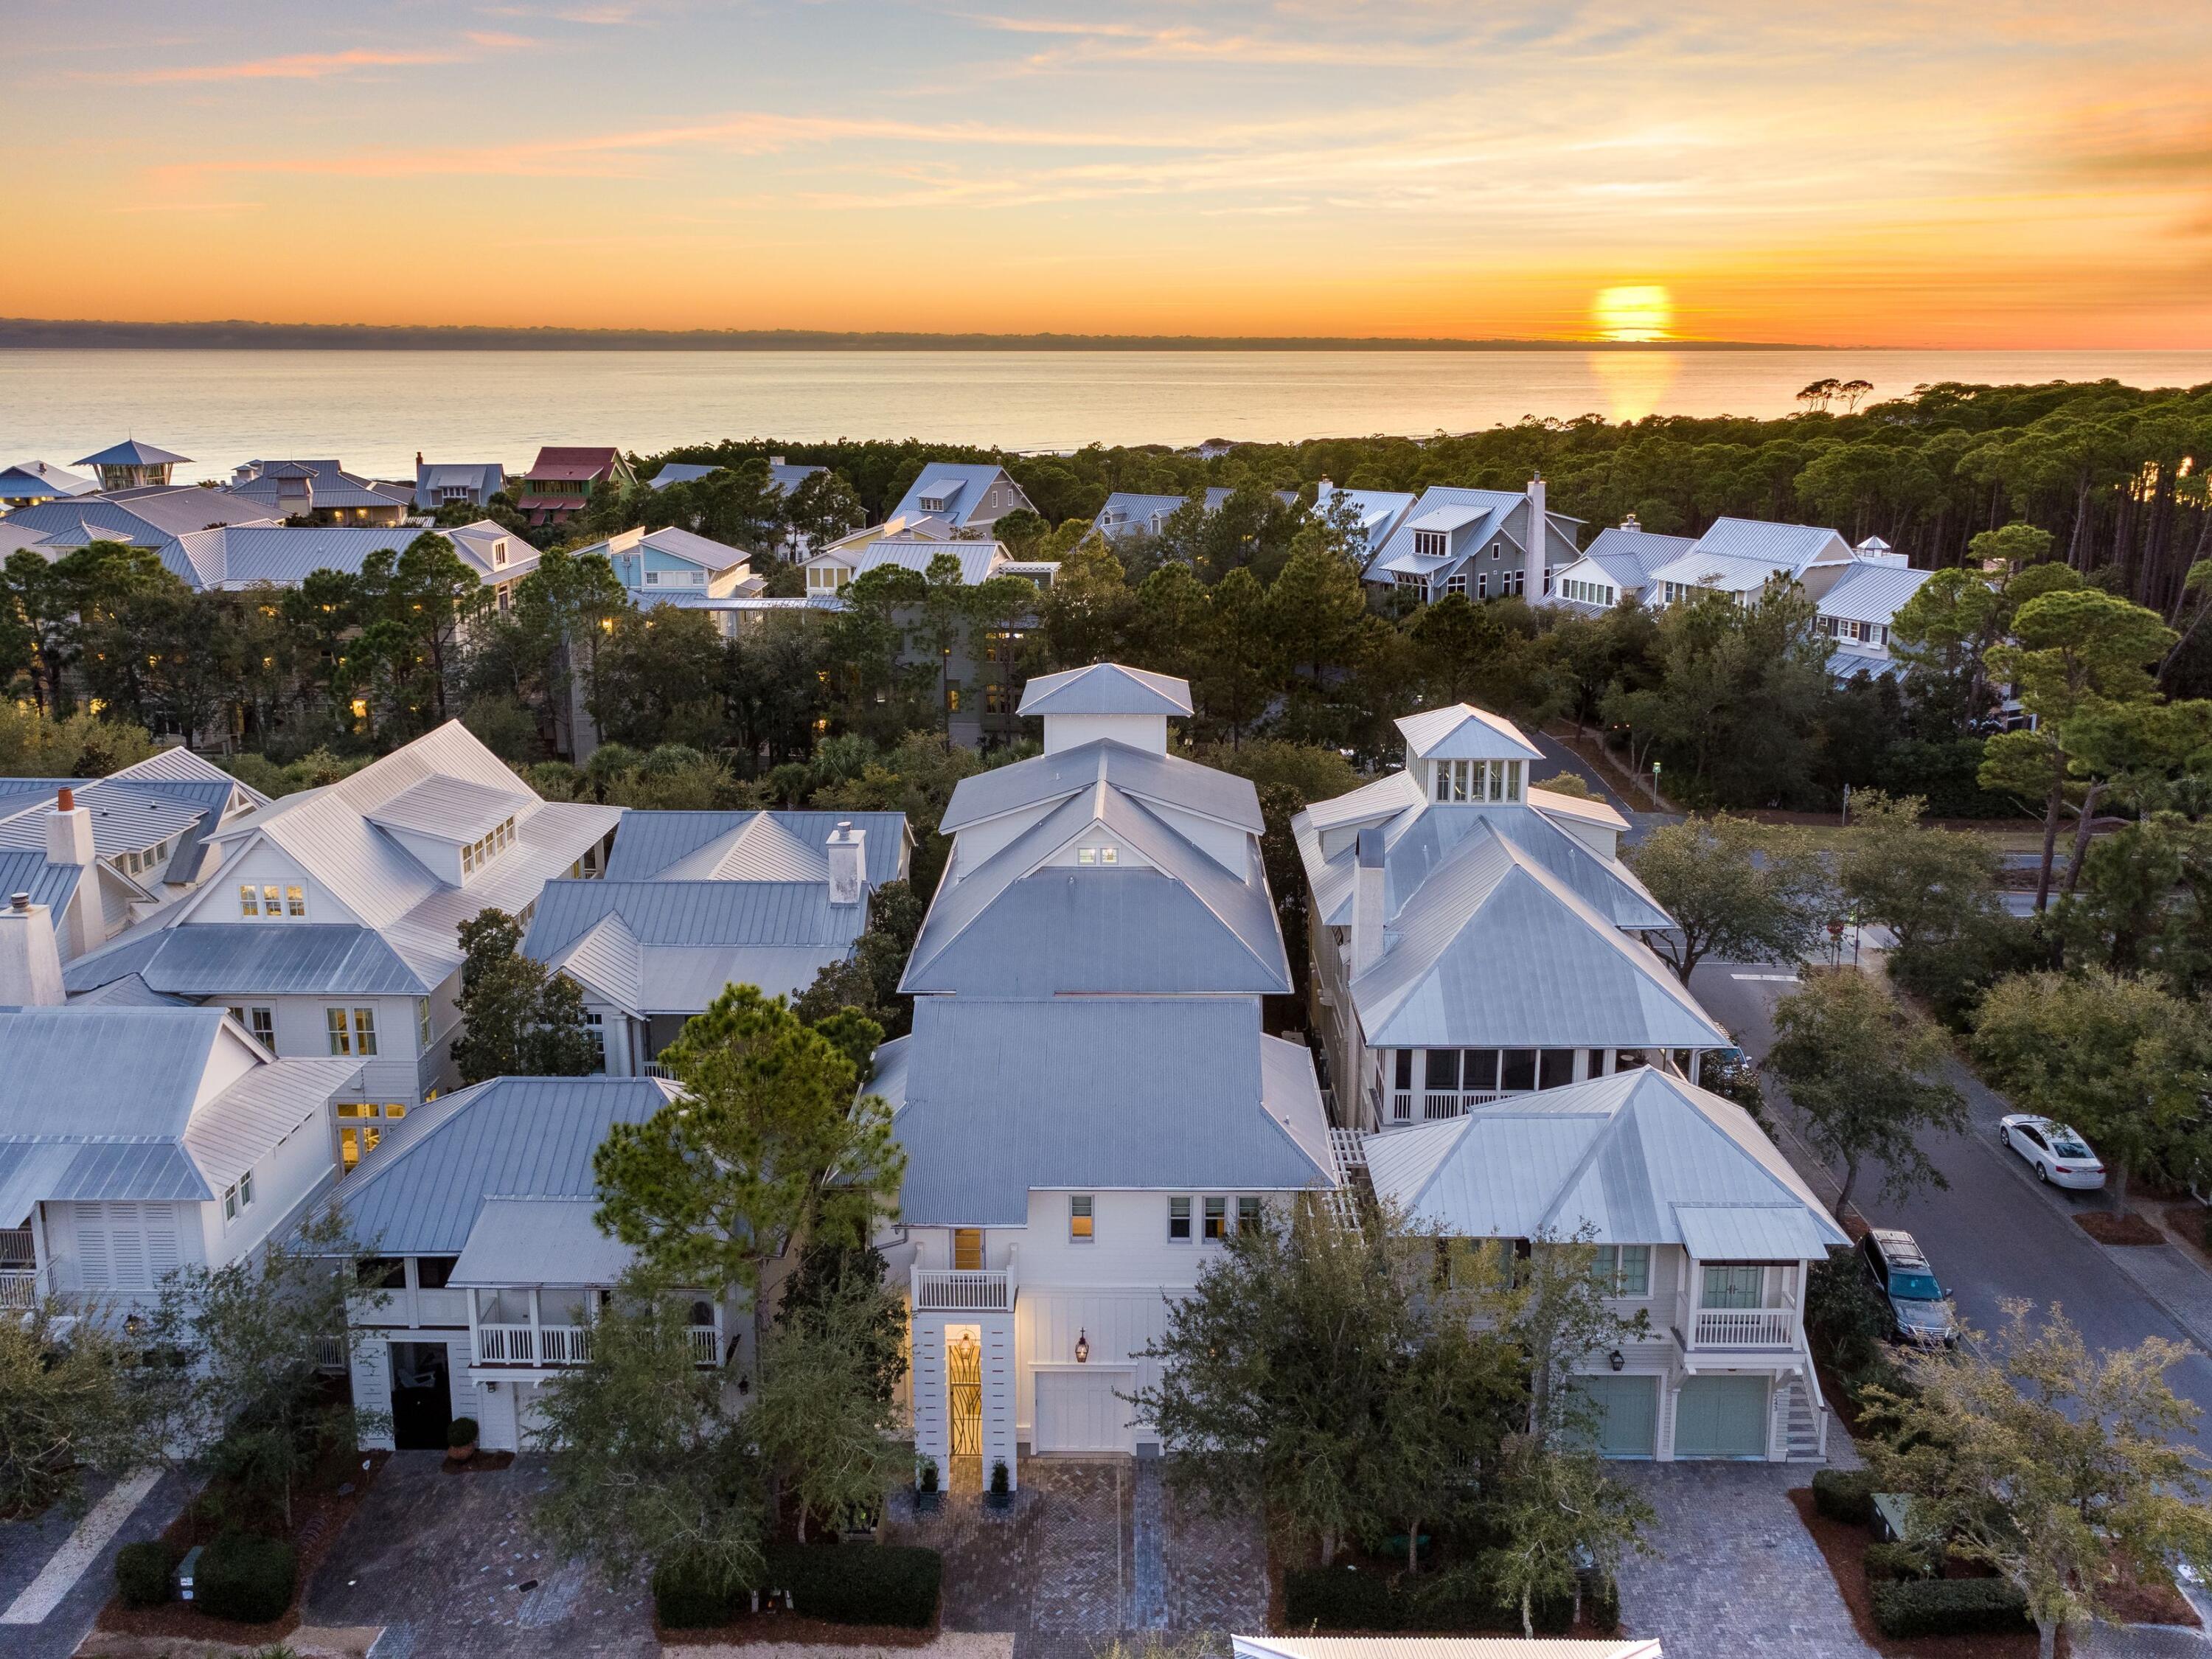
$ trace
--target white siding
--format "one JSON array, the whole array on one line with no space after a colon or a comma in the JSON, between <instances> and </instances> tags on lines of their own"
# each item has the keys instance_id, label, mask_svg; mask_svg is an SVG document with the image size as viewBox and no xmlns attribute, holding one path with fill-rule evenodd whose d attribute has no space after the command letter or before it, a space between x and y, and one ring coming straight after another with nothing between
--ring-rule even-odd
<instances>
[{"instance_id":1,"label":"white siding","mask_svg":"<svg viewBox=\"0 0 2212 1659\"><path fill-rule=\"evenodd\" d=\"M163 1274L204 1257L196 1205L168 1203L71 1203L47 1205L48 1236L57 1249L56 1277L61 1290L143 1294L154 1291Z\"/></svg>"}]
</instances>

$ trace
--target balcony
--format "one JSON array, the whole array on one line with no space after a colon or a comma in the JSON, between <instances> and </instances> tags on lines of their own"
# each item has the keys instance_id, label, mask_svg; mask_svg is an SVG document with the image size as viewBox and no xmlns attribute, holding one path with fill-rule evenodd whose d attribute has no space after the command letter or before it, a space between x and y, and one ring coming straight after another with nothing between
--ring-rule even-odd
<instances>
[{"instance_id":1,"label":"balcony","mask_svg":"<svg viewBox=\"0 0 2212 1659\"><path fill-rule=\"evenodd\" d=\"M1731 1310L1699 1310L1694 1314L1688 1346L1694 1350L1791 1350L1798 1346L1796 1310L1792 1307Z\"/></svg>"},{"instance_id":2,"label":"balcony","mask_svg":"<svg viewBox=\"0 0 2212 1659\"><path fill-rule=\"evenodd\" d=\"M36 1305L39 1297L38 1276L33 1237L29 1228L0 1230L0 1309L27 1310Z\"/></svg>"},{"instance_id":3,"label":"balcony","mask_svg":"<svg viewBox=\"0 0 2212 1659\"><path fill-rule=\"evenodd\" d=\"M476 1355L478 1364L523 1365L546 1368L564 1368L588 1364L591 1357L592 1334L588 1326L479 1324L476 1328ZM718 1366L721 1358L721 1333L714 1325L688 1326L685 1336L696 1364L704 1368Z\"/></svg>"},{"instance_id":4,"label":"balcony","mask_svg":"<svg viewBox=\"0 0 2212 1659\"><path fill-rule=\"evenodd\" d=\"M912 1306L919 1311L1004 1312L1012 1309L1015 1290L1011 1270L933 1269L915 1267L912 1274Z\"/></svg>"},{"instance_id":5,"label":"balcony","mask_svg":"<svg viewBox=\"0 0 2212 1659\"><path fill-rule=\"evenodd\" d=\"M1435 1121L1457 1118L1475 1107L1493 1103L1504 1097L1498 1091L1395 1091L1390 1096L1390 1115L1385 1123L1400 1124L1419 1121Z\"/></svg>"}]
</instances>

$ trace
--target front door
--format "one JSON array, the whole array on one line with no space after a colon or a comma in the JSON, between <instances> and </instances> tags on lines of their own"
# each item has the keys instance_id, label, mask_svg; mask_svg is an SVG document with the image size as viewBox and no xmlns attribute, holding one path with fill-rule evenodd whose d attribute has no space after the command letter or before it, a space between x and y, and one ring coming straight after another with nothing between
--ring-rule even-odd
<instances>
[{"instance_id":1,"label":"front door","mask_svg":"<svg viewBox=\"0 0 2212 1659\"><path fill-rule=\"evenodd\" d=\"M953 1327L947 1329L945 1351L948 1428L951 1456L955 1464L980 1471L982 1451L981 1347L978 1327Z\"/></svg>"},{"instance_id":2,"label":"front door","mask_svg":"<svg viewBox=\"0 0 2212 1659\"><path fill-rule=\"evenodd\" d=\"M1703 1376L1686 1378L1681 1385L1677 1402L1674 1449L1677 1458L1762 1459L1766 1455L1768 1379L1762 1376Z\"/></svg>"},{"instance_id":3,"label":"front door","mask_svg":"<svg viewBox=\"0 0 2212 1659\"><path fill-rule=\"evenodd\" d=\"M390 1344L394 1444L400 1449L444 1450L453 1415L447 1348L444 1343L396 1342Z\"/></svg>"}]
</instances>

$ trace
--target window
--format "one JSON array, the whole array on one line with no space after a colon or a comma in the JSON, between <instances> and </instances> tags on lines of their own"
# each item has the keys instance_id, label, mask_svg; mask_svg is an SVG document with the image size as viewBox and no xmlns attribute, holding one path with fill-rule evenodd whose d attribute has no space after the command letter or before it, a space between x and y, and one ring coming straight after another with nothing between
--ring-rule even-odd
<instances>
[{"instance_id":1,"label":"window","mask_svg":"<svg viewBox=\"0 0 2212 1659\"><path fill-rule=\"evenodd\" d=\"M494 544L494 562L495 567L504 567L508 562L508 543L503 538Z\"/></svg>"},{"instance_id":2,"label":"window","mask_svg":"<svg viewBox=\"0 0 2212 1659\"><path fill-rule=\"evenodd\" d=\"M419 1051L427 1052L432 1045L432 1030L430 1001L427 999L417 999L416 1008Z\"/></svg>"},{"instance_id":3,"label":"window","mask_svg":"<svg viewBox=\"0 0 2212 1659\"><path fill-rule=\"evenodd\" d=\"M958 1228L953 1231L953 1266L957 1271L980 1271L983 1266L983 1236L981 1229Z\"/></svg>"},{"instance_id":4,"label":"window","mask_svg":"<svg viewBox=\"0 0 2212 1659\"><path fill-rule=\"evenodd\" d=\"M353 1019L356 1053L362 1057L374 1056L378 1051L374 1009L357 1008L353 1011Z\"/></svg>"},{"instance_id":5,"label":"window","mask_svg":"<svg viewBox=\"0 0 2212 1659\"><path fill-rule=\"evenodd\" d=\"M603 1018L599 1013L587 1013L584 1018L587 1033L593 1043L596 1055L595 1071L603 1073L606 1071L606 1055L605 1036Z\"/></svg>"},{"instance_id":6,"label":"window","mask_svg":"<svg viewBox=\"0 0 2212 1659\"><path fill-rule=\"evenodd\" d=\"M1395 1052L1395 1087L1401 1091L1413 1087L1413 1052L1410 1049L1400 1049Z\"/></svg>"},{"instance_id":7,"label":"window","mask_svg":"<svg viewBox=\"0 0 2212 1659\"><path fill-rule=\"evenodd\" d=\"M1544 1089L1554 1088L1573 1082L1575 1053L1571 1049L1545 1049L1540 1052L1538 1087Z\"/></svg>"},{"instance_id":8,"label":"window","mask_svg":"<svg viewBox=\"0 0 2212 1659\"><path fill-rule=\"evenodd\" d=\"M273 1010L269 1007L253 1007L249 1010L249 1025L254 1037L273 1056L276 1052L273 1026Z\"/></svg>"},{"instance_id":9,"label":"window","mask_svg":"<svg viewBox=\"0 0 2212 1659\"><path fill-rule=\"evenodd\" d=\"M288 884L285 890L286 908L287 915L293 917L304 917L306 914L303 888L298 884Z\"/></svg>"},{"instance_id":10,"label":"window","mask_svg":"<svg viewBox=\"0 0 2212 1659\"><path fill-rule=\"evenodd\" d=\"M341 1007L330 1007L325 1010L330 1054L333 1056L349 1056L352 1052L351 1039L346 1009Z\"/></svg>"},{"instance_id":11,"label":"window","mask_svg":"<svg viewBox=\"0 0 2212 1659\"><path fill-rule=\"evenodd\" d=\"M1644 1245L1609 1246L1597 1247L1594 1264L1594 1275L1601 1283L1609 1286L1609 1294L1618 1297L1642 1297L1649 1294L1650 1248Z\"/></svg>"},{"instance_id":12,"label":"window","mask_svg":"<svg viewBox=\"0 0 2212 1659\"><path fill-rule=\"evenodd\" d=\"M1168 1224L1167 1236L1170 1243L1189 1243L1192 1237L1192 1200L1187 1196L1170 1197L1168 1203Z\"/></svg>"},{"instance_id":13,"label":"window","mask_svg":"<svg viewBox=\"0 0 2212 1659\"><path fill-rule=\"evenodd\" d=\"M1468 582L1464 572L1458 572L1448 577L1445 583L1446 595L1455 594L1464 596L1468 590Z\"/></svg>"},{"instance_id":14,"label":"window","mask_svg":"<svg viewBox=\"0 0 2212 1659\"><path fill-rule=\"evenodd\" d=\"M258 916L258 889L251 884L240 884L239 887L240 908L242 917L252 918Z\"/></svg>"},{"instance_id":15,"label":"window","mask_svg":"<svg viewBox=\"0 0 2212 1659\"><path fill-rule=\"evenodd\" d=\"M1462 1087L1470 1091L1494 1091L1498 1088L1498 1050L1465 1050Z\"/></svg>"},{"instance_id":16,"label":"window","mask_svg":"<svg viewBox=\"0 0 2212 1659\"><path fill-rule=\"evenodd\" d=\"M357 1272L356 1284L363 1290L398 1290L405 1288L405 1259L399 1257L373 1257L363 1260Z\"/></svg>"},{"instance_id":17,"label":"window","mask_svg":"<svg viewBox=\"0 0 2212 1659\"><path fill-rule=\"evenodd\" d=\"M1460 1086L1460 1051L1454 1049L1437 1049L1426 1051L1424 1086L1430 1091L1456 1091Z\"/></svg>"},{"instance_id":18,"label":"window","mask_svg":"<svg viewBox=\"0 0 2212 1659\"><path fill-rule=\"evenodd\" d=\"M447 1288L458 1260L455 1256L416 1257L416 1265L417 1286L422 1289L433 1290Z\"/></svg>"},{"instance_id":19,"label":"window","mask_svg":"<svg viewBox=\"0 0 2212 1659\"><path fill-rule=\"evenodd\" d=\"M1476 574L1475 594L1476 599L1487 598L1489 578L1487 572L1479 570Z\"/></svg>"},{"instance_id":20,"label":"window","mask_svg":"<svg viewBox=\"0 0 2212 1659\"><path fill-rule=\"evenodd\" d=\"M240 1208L251 1207L254 1200L253 1172L250 1169L241 1175L238 1186Z\"/></svg>"},{"instance_id":21,"label":"window","mask_svg":"<svg viewBox=\"0 0 2212 1659\"><path fill-rule=\"evenodd\" d=\"M1073 1194L1070 1199L1070 1215L1069 1235L1072 1242L1079 1243L1091 1243L1095 1237L1094 1198L1088 1194Z\"/></svg>"},{"instance_id":22,"label":"window","mask_svg":"<svg viewBox=\"0 0 2212 1659\"><path fill-rule=\"evenodd\" d=\"M1240 1196L1237 1200L1237 1230L1240 1236L1255 1235L1260 1231L1261 1201L1258 1196Z\"/></svg>"},{"instance_id":23,"label":"window","mask_svg":"<svg viewBox=\"0 0 2212 1659\"><path fill-rule=\"evenodd\" d=\"M1761 1305L1763 1269L1756 1264L1710 1264L1704 1267L1701 1307L1706 1309L1755 1309Z\"/></svg>"},{"instance_id":24,"label":"window","mask_svg":"<svg viewBox=\"0 0 2212 1659\"><path fill-rule=\"evenodd\" d=\"M1530 1049L1509 1049L1503 1051L1502 1069L1503 1089L1507 1091L1533 1091L1536 1085L1536 1051Z\"/></svg>"},{"instance_id":25,"label":"window","mask_svg":"<svg viewBox=\"0 0 2212 1659\"><path fill-rule=\"evenodd\" d=\"M1227 1200L1224 1197L1209 1196L1203 1199L1203 1237L1206 1243L1222 1243L1226 1236Z\"/></svg>"},{"instance_id":26,"label":"window","mask_svg":"<svg viewBox=\"0 0 2212 1659\"><path fill-rule=\"evenodd\" d=\"M222 1197L223 1215L226 1224L234 1222L237 1218L240 1207L238 1186L234 1183L225 1188Z\"/></svg>"},{"instance_id":27,"label":"window","mask_svg":"<svg viewBox=\"0 0 2212 1659\"><path fill-rule=\"evenodd\" d=\"M644 574L643 582L645 586L659 586L661 573L657 570L648 569Z\"/></svg>"},{"instance_id":28,"label":"window","mask_svg":"<svg viewBox=\"0 0 2212 1659\"><path fill-rule=\"evenodd\" d=\"M283 914L280 886L273 884L264 884L262 889L263 915L266 919L280 919Z\"/></svg>"}]
</instances>

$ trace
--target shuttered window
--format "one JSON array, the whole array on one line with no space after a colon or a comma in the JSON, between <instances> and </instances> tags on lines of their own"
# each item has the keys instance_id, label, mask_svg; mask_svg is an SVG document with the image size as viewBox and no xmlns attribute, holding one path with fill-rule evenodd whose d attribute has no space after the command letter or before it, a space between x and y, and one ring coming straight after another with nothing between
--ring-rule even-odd
<instances>
[{"instance_id":1,"label":"shuttered window","mask_svg":"<svg viewBox=\"0 0 2212 1659\"><path fill-rule=\"evenodd\" d=\"M88 1203L74 1206L78 1260L86 1290L140 1290L154 1288L164 1275L176 1269L181 1261L177 1212L173 1205L125 1203Z\"/></svg>"}]
</instances>

